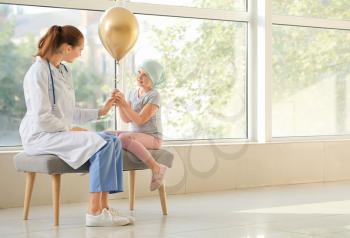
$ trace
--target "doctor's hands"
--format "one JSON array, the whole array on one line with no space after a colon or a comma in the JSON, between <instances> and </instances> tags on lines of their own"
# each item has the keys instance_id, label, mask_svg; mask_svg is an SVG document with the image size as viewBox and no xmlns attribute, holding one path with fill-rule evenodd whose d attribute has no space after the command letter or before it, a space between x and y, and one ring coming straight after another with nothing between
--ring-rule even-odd
<instances>
[{"instance_id":1,"label":"doctor's hands","mask_svg":"<svg viewBox=\"0 0 350 238\"><path fill-rule=\"evenodd\" d=\"M120 107L127 105L124 94L120 91L118 90L114 90L111 95L107 100L105 103L105 105L99 110L98 115L99 117L102 116L106 115L110 110L112 107L117 106L122 106Z\"/></svg>"},{"instance_id":2,"label":"doctor's hands","mask_svg":"<svg viewBox=\"0 0 350 238\"><path fill-rule=\"evenodd\" d=\"M116 92L112 92L111 96L109 97L105 103L105 105L101 108L100 109L98 113L99 118L101 116L102 116L106 115L112 107L116 106L116 101L115 103L116 97Z\"/></svg>"}]
</instances>

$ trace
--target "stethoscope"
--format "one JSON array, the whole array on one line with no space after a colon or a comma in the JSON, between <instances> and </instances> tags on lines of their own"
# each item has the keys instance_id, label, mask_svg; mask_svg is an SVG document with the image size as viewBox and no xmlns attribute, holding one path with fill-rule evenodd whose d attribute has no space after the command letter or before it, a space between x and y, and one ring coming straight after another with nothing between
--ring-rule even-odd
<instances>
[{"instance_id":1,"label":"stethoscope","mask_svg":"<svg viewBox=\"0 0 350 238\"><path fill-rule=\"evenodd\" d=\"M52 109L55 110L56 110L56 102L55 89L53 77L51 67L49 62L47 59L48 66L50 73L51 82L52 86L53 100L53 104ZM60 66L61 64L64 68L67 73L68 71L68 70L64 64L60 63ZM63 77L63 74L62 75Z\"/></svg>"}]
</instances>

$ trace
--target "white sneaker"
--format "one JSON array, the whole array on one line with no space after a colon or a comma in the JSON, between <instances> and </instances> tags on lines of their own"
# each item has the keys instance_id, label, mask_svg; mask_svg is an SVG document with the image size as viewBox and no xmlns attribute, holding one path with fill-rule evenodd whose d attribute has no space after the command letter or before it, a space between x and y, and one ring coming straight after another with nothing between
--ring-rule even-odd
<instances>
[{"instance_id":1,"label":"white sneaker","mask_svg":"<svg viewBox=\"0 0 350 238\"><path fill-rule=\"evenodd\" d=\"M86 214L86 226L101 227L120 226L122 226L130 224L130 220L126 217L120 216L115 216L111 214L111 212L106 209L103 209L101 213L102 214L96 215Z\"/></svg>"},{"instance_id":2,"label":"white sneaker","mask_svg":"<svg viewBox=\"0 0 350 238\"><path fill-rule=\"evenodd\" d=\"M134 224L135 222L135 217L133 216L122 214L120 213L114 208L109 207L108 211L113 215L111 216L120 216L128 218L130 222L130 224Z\"/></svg>"}]
</instances>

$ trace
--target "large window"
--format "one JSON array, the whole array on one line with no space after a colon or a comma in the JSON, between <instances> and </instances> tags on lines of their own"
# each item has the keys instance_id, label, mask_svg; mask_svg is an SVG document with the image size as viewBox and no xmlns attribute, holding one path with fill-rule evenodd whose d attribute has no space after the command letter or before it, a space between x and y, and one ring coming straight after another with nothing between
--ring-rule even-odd
<instances>
[{"instance_id":1,"label":"large window","mask_svg":"<svg viewBox=\"0 0 350 238\"><path fill-rule=\"evenodd\" d=\"M350 132L350 53L350 31L303 27L283 26L275 25L273 28L273 56L272 115L273 137L292 136L328 135L345 134Z\"/></svg>"},{"instance_id":2,"label":"large window","mask_svg":"<svg viewBox=\"0 0 350 238\"><path fill-rule=\"evenodd\" d=\"M146 58L157 57L165 67L167 72L167 81L159 90L162 96L162 111L164 135L166 139L204 139L227 138L246 138L246 60L247 24L243 23L208 20L184 19L172 17L137 16L141 27L140 38L129 59L135 59L136 64ZM126 80L130 80L128 89L135 86L134 76L129 76ZM127 68L126 72L132 72L132 68Z\"/></svg>"},{"instance_id":3,"label":"large window","mask_svg":"<svg viewBox=\"0 0 350 238\"><path fill-rule=\"evenodd\" d=\"M176 17L152 16L137 14L140 27L140 36L135 47L122 62L123 71L123 89L126 95L135 84L134 67L144 58L156 58L164 64L167 74L167 81L159 90L162 96L162 112L164 136L167 140L247 138L246 82L247 74L247 22L193 19ZM86 38L84 51L82 57L69 67L72 67L78 107L93 108L100 107L113 88L114 62L100 43L98 35L98 21L103 12L93 11L0 4L0 52L1 56L0 67L0 146L21 145L18 128L26 110L23 95L22 83L25 73L32 63L39 37L52 25L74 25L81 29ZM110 116L83 126L96 131L114 128L112 112ZM119 129L123 129L119 122Z\"/></svg>"},{"instance_id":4,"label":"large window","mask_svg":"<svg viewBox=\"0 0 350 238\"><path fill-rule=\"evenodd\" d=\"M26 112L22 84L25 73L28 69L33 61L39 37L52 25L56 24L61 25L71 24L76 26L83 31L86 37L86 42L85 49L81 58L70 67L72 68L76 93L77 104L79 107L96 108L102 104L112 89L113 83L111 75L113 71L112 67L109 67L107 61L109 57L105 52L97 36L97 29L96 25L101 14L100 12L72 10L52 8L21 6L0 4L0 19L3 19L0 24L0 94L0 146L6 146L21 145L18 130L20 122ZM113 125L112 120L108 117L84 126L92 130L103 130Z\"/></svg>"},{"instance_id":5,"label":"large window","mask_svg":"<svg viewBox=\"0 0 350 238\"><path fill-rule=\"evenodd\" d=\"M346 0L322 1L281 1L273 0L273 14L275 14L272 30L272 96L272 137L342 135L350 133L349 121L350 117L350 32L350 22L345 20L350 20L350 2Z\"/></svg>"},{"instance_id":6,"label":"large window","mask_svg":"<svg viewBox=\"0 0 350 238\"><path fill-rule=\"evenodd\" d=\"M206 140L231 139L261 141L283 140L327 137L350 137L350 0L237 0L233 1L219 0L182 0L178 1L160 0L92 1L75 1L63 0L59 2L42 0L43 7L25 6L39 3L34 0L15 0L20 5L0 4L0 146L20 145L18 126L25 112L22 88L23 77L31 63L38 39L52 24L70 24L78 26L86 37L86 47L82 57L72 65L78 106L90 108L101 106L113 88L114 61L101 44L97 33L99 20L103 10L120 3L135 13L140 27L139 38L135 46L122 61L119 88L127 95L135 86L135 68L143 59L152 58L159 60L166 69L167 82L158 89L161 95L164 139L169 140ZM114 129L114 119L112 111L108 116L84 126L97 131ZM127 130L128 126L119 120L118 129Z\"/></svg>"}]
</instances>

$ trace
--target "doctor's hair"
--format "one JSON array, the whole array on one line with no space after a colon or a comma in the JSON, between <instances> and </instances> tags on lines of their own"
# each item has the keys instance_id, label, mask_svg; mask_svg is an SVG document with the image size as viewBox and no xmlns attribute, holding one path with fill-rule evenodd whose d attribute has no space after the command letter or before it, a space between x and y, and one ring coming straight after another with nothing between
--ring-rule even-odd
<instances>
[{"instance_id":1,"label":"doctor's hair","mask_svg":"<svg viewBox=\"0 0 350 238\"><path fill-rule=\"evenodd\" d=\"M79 45L84 37L80 30L77 28L73 26L69 25L61 26L54 25L49 28L49 29L45 35L41 38L38 44L38 51L36 55L45 58L47 58L49 55L59 53L59 49L62 44L66 43L74 48L74 47L79 46Z\"/></svg>"}]
</instances>

